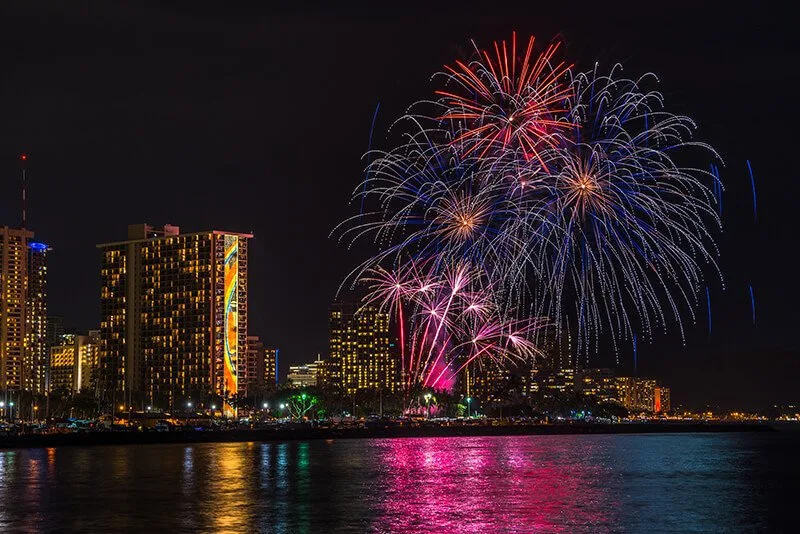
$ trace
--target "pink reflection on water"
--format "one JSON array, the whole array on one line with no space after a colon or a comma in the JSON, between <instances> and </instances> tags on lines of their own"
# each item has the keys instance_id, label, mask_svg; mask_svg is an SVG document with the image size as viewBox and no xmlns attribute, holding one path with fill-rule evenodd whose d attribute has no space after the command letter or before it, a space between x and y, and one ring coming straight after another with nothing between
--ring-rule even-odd
<instances>
[{"instance_id":1,"label":"pink reflection on water","mask_svg":"<svg viewBox=\"0 0 800 534\"><path fill-rule=\"evenodd\" d=\"M585 442L571 444L568 436L563 447L554 447L550 436L528 436L501 440L490 438L430 438L381 440L375 443L381 451L385 467L381 484L388 490L380 505L376 529L386 532L524 532L541 531L572 532L578 530L602 531L613 528L617 507L610 499L604 483L610 469L596 459L606 451Z\"/></svg>"}]
</instances>

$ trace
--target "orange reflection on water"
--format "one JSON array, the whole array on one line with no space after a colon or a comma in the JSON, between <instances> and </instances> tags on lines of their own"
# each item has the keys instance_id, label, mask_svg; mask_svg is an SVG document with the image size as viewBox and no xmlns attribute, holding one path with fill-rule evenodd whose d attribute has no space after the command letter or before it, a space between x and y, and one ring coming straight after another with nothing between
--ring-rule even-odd
<instances>
[{"instance_id":1,"label":"orange reflection on water","mask_svg":"<svg viewBox=\"0 0 800 534\"><path fill-rule=\"evenodd\" d=\"M252 468L248 466L245 460L253 455L254 443L242 444L230 443L219 445L210 450L211 456L208 468L208 475L205 479L207 499L203 505L207 514L208 522L216 532L232 532L245 531L253 522L253 495L251 489Z\"/></svg>"}]
</instances>

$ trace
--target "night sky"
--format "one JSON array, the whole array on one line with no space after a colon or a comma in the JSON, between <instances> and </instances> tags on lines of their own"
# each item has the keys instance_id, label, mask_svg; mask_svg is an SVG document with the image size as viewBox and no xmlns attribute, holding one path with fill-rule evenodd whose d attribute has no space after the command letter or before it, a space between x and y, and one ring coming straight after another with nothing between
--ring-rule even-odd
<instances>
[{"instance_id":1,"label":"night sky","mask_svg":"<svg viewBox=\"0 0 800 534\"><path fill-rule=\"evenodd\" d=\"M483 46L512 35L565 40L567 56L578 65L623 63L628 77L655 71L670 110L691 115L699 124L698 138L711 143L725 159L724 232L719 238L725 289L710 276L713 328L709 336L705 305L698 310L698 324L688 324L685 348L675 329L638 348L638 374L655 376L673 387L673 403L751 408L798 400L800 356L795 224L800 186L796 167L798 111L797 33L791 14L753 4L741 10L661 3L650 12L635 4L566 2L560 7L501 8L490 1L468 9L461 3L435 10L355 8L222 12L220 2L186 8L95 5L92 9L33 2L4 2L0 10L0 224L19 225L19 153L30 153L28 227L53 247L50 262L50 313L64 316L68 327L94 329L99 323L99 254L94 244L124 239L128 223L176 224L185 232L214 229L256 233L250 249L250 331L282 349L282 368L327 353L327 309L342 279L363 255L328 237L335 224L357 211L349 195L361 179L373 113L380 101L373 146L385 148L386 128L415 100L432 96L431 75L447 63L468 57L470 37ZM746 159L752 160L758 191L758 222L754 222ZM748 284L755 289L758 324L752 322ZM631 348L622 349L623 369L631 369Z\"/></svg>"}]
</instances>

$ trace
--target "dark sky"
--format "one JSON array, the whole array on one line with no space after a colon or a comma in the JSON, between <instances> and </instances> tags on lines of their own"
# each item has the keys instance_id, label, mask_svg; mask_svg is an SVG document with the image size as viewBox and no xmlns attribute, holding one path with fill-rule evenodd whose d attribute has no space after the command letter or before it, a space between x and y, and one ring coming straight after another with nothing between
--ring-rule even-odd
<instances>
[{"instance_id":1,"label":"dark sky","mask_svg":"<svg viewBox=\"0 0 800 534\"><path fill-rule=\"evenodd\" d=\"M463 2L435 9L339 7L320 10L222 11L222 3L185 3L194 7L136 7L134 3L70 3L70 8L39 2L4 2L0 10L0 223L19 224L18 153L31 153L29 227L51 245L50 310L81 331L96 327L99 320L99 256L94 244L125 238L127 223L178 224L185 232L212 228L252 232L250 331L282 349L284 366L327 352L326 310L342 278L361 258L327 236L336 223L354 212L348 197L360 179L374 106L381 104L373 144L381 148L388 125L413 101L432 95L431 74L467 53L470 37L482 44L509 37L512 30L546 40L559 36L566 42L566 55L580 66L622 62L629 76L655 71L670 110L689 114L700 124L699 137L713 144L725 160L724 234L719 239L726 287L712 286L713 332L709 335L703 307L698 325L689 325L685 348L673 332L639 348L639 373L655 375L673 386L674 401L755 407L798 399L799 361L795 224L800 185L796 163L798 37L790 13L752 3L740 9L661 3L651 9L635 4L565 2L562 7L527 1L522 8L484 2L471 9ZM746 158L752 162L757 178L759 218L754 224ZM758 325L752 326L748 285L755 287ZM620 356L630 364L629 349Z\"/></svg>"}]
</instances>

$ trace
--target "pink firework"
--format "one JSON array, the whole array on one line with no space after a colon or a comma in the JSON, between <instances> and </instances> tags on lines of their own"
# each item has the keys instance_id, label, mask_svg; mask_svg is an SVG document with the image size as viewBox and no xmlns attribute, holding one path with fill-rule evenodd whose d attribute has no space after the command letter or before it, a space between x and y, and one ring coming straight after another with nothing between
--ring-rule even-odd
<instances>
[{"instance_id":1,"label":"pink firework","mask_svg":"<svg viewBox=\"0 0 800 534\"><path fill-rule=\"evenodd\" d=\"M503 363L509 360L525 361L535 357L539 352L531 339L544 322L540 319L517 320L504 318L494 300L491 288L485 286L477 269L461 264L444 269L438 277L427 276L425 265L409 262L395 272L376 267L364 280L371 285L367 302L378 304L397 316L399 328L404 387L408 390L417 387L452 390L461 372L470 364L488 361Z\"/></svg>"}]
</instances>

